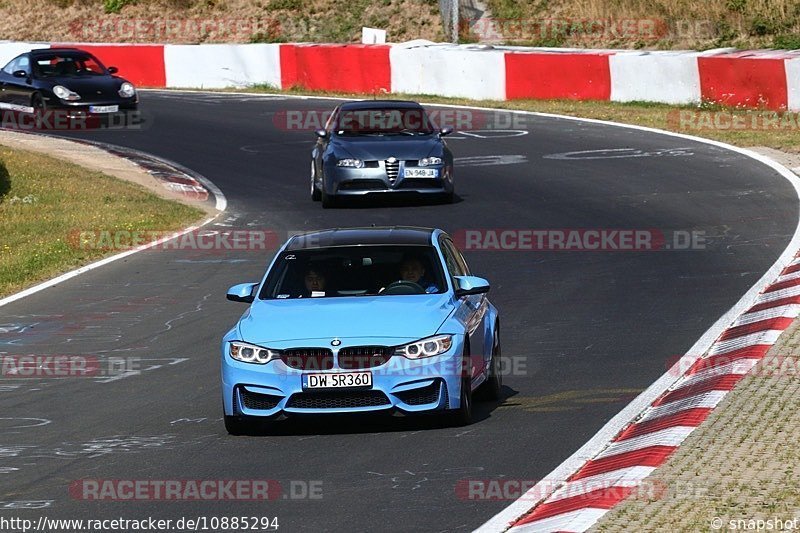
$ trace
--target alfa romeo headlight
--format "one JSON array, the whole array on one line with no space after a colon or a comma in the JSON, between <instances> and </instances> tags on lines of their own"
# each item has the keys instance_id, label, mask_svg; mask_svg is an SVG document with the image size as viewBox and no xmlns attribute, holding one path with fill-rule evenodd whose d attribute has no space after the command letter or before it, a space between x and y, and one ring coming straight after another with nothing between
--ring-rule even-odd
<instances>
[{"instance_id":1,"label":"alfa romeo headlight","mask_svg":"<svg viewBox=\"0 0 800 533\"><path fill-rule=\"evenodd\" d=\"M351 158L341 159L337 161L337 167L356 168L361 168L365 165L360 159Z\"/></svg>"},{"instance_id":2,"label":"alfa romeo headlight","mask_svg":"<svg viewBox=\"0 0 800 533\"><path fill-rule=\"evenodd\" d=\"M452 335L440 335L420 340L415 342L400 346L395 349L394 355L399 355L411 359L417 359L435 356L447 352L452 346Z\"/></svg>"},{"instance_id":3,"label":"alfa romeo headlight","mask_svg":"<svg viewBox=\"0 0 800 533\"><path fill-rule=\"evenodd\" d=\"M443 163L442 158L438 157L426 157L419 160L418 165L422 167L433 165L438 165Z\"/></svg>"},{"instance_id":4,"label":"alfa romeo headlight","mask_svg":"<svg viewBox=\"0 0 800 533\"><path fill-rule=\"evenodd\" d=\"M258 364L265 364L273 360L280 358L280 352L247 343L237 341L229 342L229 355L234 359L242 362Z\"/></svg>"},{"instance_id":5,"label":"alfa romeo headlight","mask_svg":"<svg viewBox=\"0 0 800 533\"><path fill-rule=\"evenodd\" d=\"M61 85L57 85L53 88L53 92L59 99L69 101L75 101L81 98L78 94Z\"/></svg>"}]
</instances>

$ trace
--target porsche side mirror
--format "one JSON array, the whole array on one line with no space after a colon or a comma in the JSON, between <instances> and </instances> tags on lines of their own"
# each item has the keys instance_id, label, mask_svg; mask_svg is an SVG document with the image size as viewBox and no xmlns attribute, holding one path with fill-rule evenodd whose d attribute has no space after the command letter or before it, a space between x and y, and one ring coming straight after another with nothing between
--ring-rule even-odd
<instances>
[{"instance_id":1,"label":"porsche side mirror","mask_svg":"<svg viewBox=\"0 0 800 533\"><path fill-rule=\"evenodd\" d=\"M228 300L238 302L251 303L255 300L254 291L258 285L257 283L246 283L233 286L229 289L226 296Z\"/></svg>"},{"instance_id":2,"label":"porsche side mirror","mask_svg":"<svg viewBox=\"0 0 800 533\"><path fill-rule=\"evenodd\" d=\"M28 73L24 70L17 70L12 73L13 77L18 78L26 78L28 77Z\"/></svg>"},{"instance_id":3,"label":"porsche side mirror","mask_svg":"<svg viewBox=\"0 0 800 533\"><path fill-rule=\"evenodd\" d=\"M440 136L445 136L450 134L454 131L453 128L449 127L445 127L440 130Z\"/></svg>"},{"instance_id":4,"label":"porsche side mirror","mask_svg":"<svg viewBox=\"0 0 800 533\"><path fill-rule=\"evenodd\" d=\"M455 276L455 294L456 298L460 298L464 296L487 293L490 289L490 284L486 279L475 276Z\"/></svg>"},{"instance_id":5,"label":"porsche side mirror","mask_svg":"<svg viewBox=\"0 0 800 533\"><path fill-rule=\"evenodd\" d=\"M318 137L322 139L326 139L328 135L327 131L324 129L318 129L316 130L315 131L315 135Z\"/></svg>"},{"instance_id":6,"label":"porsche side mirror","mask_svg":"<svg viewBox=\"0 0 800 533\"><path fill-rule=\"evenodd\" d=\"M111 66L107 68L108 72L113 75L114 74L118 73L118 68L114 66Z\"/></svg>"}]
</instances>

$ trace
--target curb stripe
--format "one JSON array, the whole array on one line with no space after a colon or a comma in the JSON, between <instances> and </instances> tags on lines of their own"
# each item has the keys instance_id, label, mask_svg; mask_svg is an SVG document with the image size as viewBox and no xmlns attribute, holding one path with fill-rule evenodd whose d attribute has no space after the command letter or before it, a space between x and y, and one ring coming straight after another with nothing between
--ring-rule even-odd
<instances>
[{"instance_id":1,"label":"curb stripe","mask_svg":"<svg viewBox=\"0 0 800 533\"><path fill-rule=\"evenodd\" d=\"M598 509L588 508L569 513L565 513L556 517L541 520L533 523L516 526L509 530L509 533L543 533L584 531L590 527L604 515L609 511L606 509Z\"/></svg>"},{"instance_id":2,"label":"curb stripe","mask_svg":"<svg viewBox=\"0 0 800 533\"><path fill-rule=\"evenodd\" d=\"M782 330L765 330L753 333L732 339L715 342L709 351L709 355L717 355L732 352L756 344L774 344L782 332Z\"/></svg>"},{"instance_id":3,"label":"curb stripe","mask_svg":"<svg viewBox=\"0 0 800 533\"><path fill-rule=\"evenodd\" d=\"M627 497L634 489L634 487L616 487L609 489L601 489L589 492L585 494L551 503L546 503L537 508L532 514L517 523L521 525L545 518L552 517L564 513L588 507L603 509L609 509Z\"/></svg>"},{"instance_id":4,"label":"curb stripe","mask_svg":"<svg viewBox=\"0 0 800 533\"><path fill-rule=\"evenodd\" d=\"M749 313L757 312L765 309L791 304L800 304L800 295L797 295L788 297L762 303L753 306L748 310L748 314Z\"/></svg>"},{"instance_id":5,"label":"curb stripe","mask_svg":"<svg viewBox=\"0 0 800 533\"><path fill-rule=\"evenodd\" d=\"M649 448L656 446L667 446L676 447L696 428L691 426L677 426L664 429L622 441L613 442L595 459L601 459L607 457L615 456L640 449Z\"/></svg>"},{"instance_id":6,"label":"curb stripe","mask_svg":"<svg viewBox=\"0 0 800 533\"><path fill-rule=\"evenodd\" d=\"M768 330L783 330L790 326L794 318L780 317L755 322L732 327L720 336L718 342L740 337L756 332Z\"/></svg>"},{"instance_id":7,"label":"curb stripe","mask_svg":"<svg viewBox=\"0 0 800 533\"><path fill-rule=\"evenodd\" d=\"M633 466L633 467L620 469L605 473L569 482L554 492L549 501L561 500L580 495L602 488L606 488L624 486L638 486L640 481L648 476L656 467Z\"/></svg>"},{"instance_id":8,"label":"curb stripe","mask_svg":"<svg viewBox=\"0 0 800 533\"><path fill-rule=\"evenodd\" d=\"M774 283L763 292L770 293L779 290L800 285L800 278L796 279L792 279L780 282Z\"/></svg>"},{"instance_id":9,"label":"curb stripe","mask_svg":"<svg viewBox=\"0 0 800 533\"><path fill-rule=\"evenodd\" d=\"M708 408L713 409L723 398L727 391L717 391L716 390L707 393L676 401L659 406L650 408L641 419L648 420L676 413L691 408Z\"/></svg>"},{"instance_id":10,"label":"curb stripe","mask_svg":"<svg viewBox=\"0 0 800 533\"><path fill-rule=\"evenodd\" d=\"M770 345L757 345L755 346L746 348L736 351L718 355L711 356L697 361L687 372L687 376L705 371L710 368L714 368L738 361L742 359L761 359L768 352L771 347Z\"/></svg>"},{"instance_id":11,"label":"curb stripe","mask_svg":"<svg viewBox=\"0 0 800 533\"><path fill-rule=\"evenodd\" d=\"M773 307L753 312L748 311L733 323L733 326L748 324L771 318L786 317L791 318L796 316L800 310L800 304L790 304L786 305L777 305Z\"/></svg>"},{"instance_id":12,"label":"curb stripe","mask_svg":"<svg viewBox=\"0 0 800 533\"><path fill-rule=\"evenodd\" d=\"M690 408L685 410L658 418L644 421L633 424L624 430L620 435L615 438L615 441L622 441L652 432L671 427L682 426L699 426L702 421L706 419L712 408Z\"/></svg>"},{"instance_id":13,"label":"curb stripe","mask_svg":"<svg viewBox=\"0 0 800 533\"><path fill-rule=\"evenodd\" d=\"M716 391L730 391L743 376L738 374L729 374L715 377L704 381L700 383L679 388L668 393L654 402L653 406L659 406L667 403L697 395L705 392Z\"/></svg>"},{"instance_id":14,"label":"curb stripe","mask_svg":"<svg viewBox=\"0 0 800 533\"><path fill-rule=\"evenodd\" d=\"M599 459L594 459L587 462L575 475L570 481L576 480L624 468L639 466L650 466L655 467L660 465L677 447L671 446L656 445Z\"/></svg>"},{"instance_id":15,"label":"curb stripe","mask_svg":"<svg viewBox=\"0 0 800 533\"><path fill-rule=\"evenodd\" d=\"M743 358L732 362L726 363L722 363L714 367L708 368L693 374L689 377L684 378L684 381L680 382L680 388L688 387L692 385L696 385L717 377L725 375L743 375L748 373L761 359Z\"/></svg>"}]
</instances>

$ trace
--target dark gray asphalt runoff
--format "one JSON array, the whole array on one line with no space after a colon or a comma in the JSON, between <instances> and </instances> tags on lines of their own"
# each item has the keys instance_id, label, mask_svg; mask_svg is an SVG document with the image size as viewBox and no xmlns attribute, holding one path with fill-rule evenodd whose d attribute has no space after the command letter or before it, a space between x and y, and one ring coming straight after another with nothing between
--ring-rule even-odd
<instances>
[{"instance_id":1,"label":"dark gray asphalt runoff","mask_svg":"<svg viewBox=\"0 0 800 533\"><path fill-rule=\"evenodd\" d=\"M448 231L482 228L638 228L705 232L706 250L643 252L467 252L472 270L492 280L491 299L500 310L504 354L522 362L516 375L506 376L504 404L479 404L476 423L466 428L440 428L422 419L316 419L288 422L271 432L255 437L228 437L221 423L218 350L221 337L246 308L223 297L229 285L260 279L270 253L147 250L1 308L0 351L8 355L59 354L138 358L141 374L110 382L99 379L0 379L0 516L83 518L179 518L183 516L278 516L282 531L354 530L437 531L472 530L511 502L505 501L464 501L454 491L459 481L471 479L539 479L568 457L640 391L647 387L761 276L787 246L798 220L798 201L790 184L768 167L724 149L657 134L554 118L532 117L523 136L457 136L448 142L457 157L522 155L523 163L456 168L458 203L440 206L414 202L351 205L328 211L308 198L308 173L313 134L276 129L276 112L333 107L333 101L213 95L145 93L142 104L155 118L151 128L140 131L89 133L81 137L142 150L177 162L211 179L228 196L228 210L217 229L300 230L375 224L404 224L440 227ZM72 498L67 489L74 480L87 479L275 479L288 491L291 481L321 482L322 499L263 502L93 502ZM643 157L587 158L598 153L553 158L552 154L628 148L651 154ZM44 509L17 509L25 504L31 501L51 502Z\"/></svg>"}]
</instances>

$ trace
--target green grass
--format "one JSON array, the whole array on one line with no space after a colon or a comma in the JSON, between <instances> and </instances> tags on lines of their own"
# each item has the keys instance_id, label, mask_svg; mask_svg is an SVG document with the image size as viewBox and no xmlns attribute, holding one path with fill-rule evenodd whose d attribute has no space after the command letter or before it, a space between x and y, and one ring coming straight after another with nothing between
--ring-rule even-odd
<instances>
[{"instance_id":1,"label":"green grass","mask_svg":"<svg viewBox=\"0 0 800 533\"><path fill-rule=\"evenodd\" d=\"M451 98L429 95L399 94L380 94L379 99L409 99L423 102L482 107L510 110L523 110L618 122L650 127L712 139L743 147L762 146L790 152L800 153L800 114L796 113L788 115L796 119L797 128L785 128L756 130L692 129L681 127L676 115L681 111L723 112L726 116L737 117L752 123L752 115L760 111L726 107L715 104L677 106L657 103L641 102L624 103L599 101L549 100L519 100L507 101L475 100L460 98ZM370 98L371 95L325 91L315 91L296 86L282 91L270 86L258 85L244 89L221 89L230 92L238 91L242 92L340 97L357 99Z\"/></svg>"},{"instance_id":2,"label":"green grass","mask_svg":"<svg viewBox=\"0 0 800 533\"><path fill-rule=\"evenodd\" d=\"M115 252L101 249L81 249L71 238L77 231L100 230L177 230L200 218L204 214L199 209L160 198L139 186L40 154L0 146L0 297Z\"/></svg>"}]
</instances>

